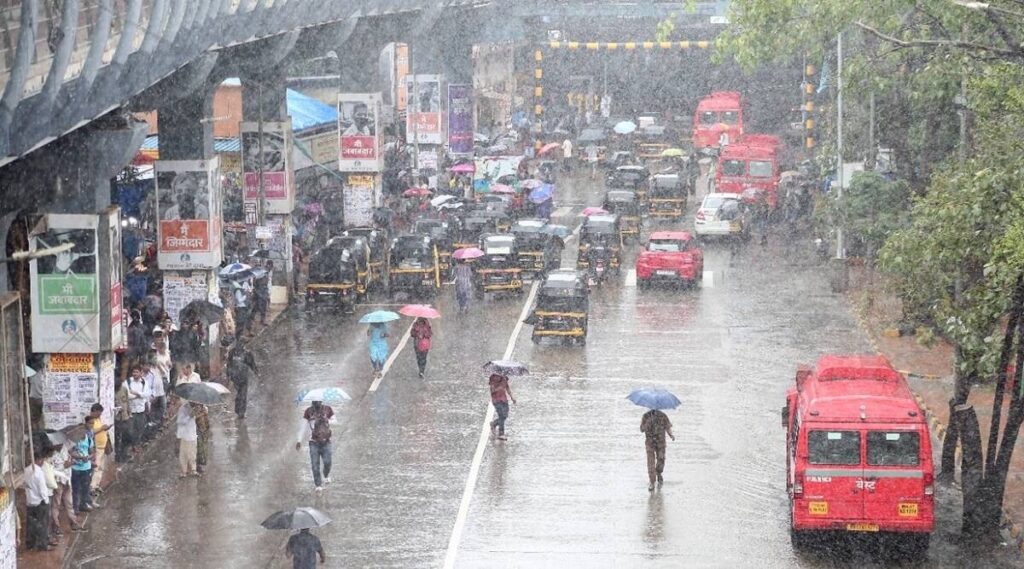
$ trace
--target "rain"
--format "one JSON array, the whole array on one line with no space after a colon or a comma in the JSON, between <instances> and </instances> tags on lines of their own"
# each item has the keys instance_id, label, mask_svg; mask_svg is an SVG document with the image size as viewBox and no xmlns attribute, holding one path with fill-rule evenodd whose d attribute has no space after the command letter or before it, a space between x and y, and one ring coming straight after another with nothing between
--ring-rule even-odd
<instances>
[{"instance_id":1,"label":"rain","mask_svg":"<svg viewBox=\"0 0 1024 569\"><path fill-rule=\"evenodd\" d=\"M816 0L597 1L468 0L318 1L9 0L0 4L0 228L6 272L0 278L0 456L0 567L97 569L243 567L617 568L621 567L1008 568L1024 566L1024 329L1024 205L1019 167L1024 116L1024 16L1017 1L885 4Z\"/></svg>"}]
</instances>

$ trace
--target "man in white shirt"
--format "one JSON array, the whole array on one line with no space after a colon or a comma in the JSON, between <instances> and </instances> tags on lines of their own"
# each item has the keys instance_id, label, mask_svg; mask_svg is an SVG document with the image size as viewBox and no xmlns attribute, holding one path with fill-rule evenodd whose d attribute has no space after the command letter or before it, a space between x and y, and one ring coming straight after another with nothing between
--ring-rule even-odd
<instances>
[{"instance_id":1,"label":"man in white shirt","mask_svg":"<svg viewBox=\"0 0 1024 569\"><path fill-rule=\"evenodd\" d=\"M147 362L143 364L144 374L144 380L149 397L148 424L147 422L146 438L151 439L162 426L163 420L163 409L166 395L162 373L157 367L155 352L151 351Z\"/></svg>"},{"instance_id":2,"label":"man in white shirt","mask_svg":"<svg viewBox=\"0 0 1024 569\"><path fill-rule=\"evenodd\" d=\"M81 531L85 528L80 524L75 514L72 497L71 476L69 468L71 461L68 447L70 443L66 442L53 453L49 460L52 466L58 487L53 493L51 504L51 529L56 535L60 535L60 515L62 508L67 516L72 531Z\"/></svg>"},{"instance_id":3,"label":"man in white shirt","mask_svg":"<svg viewBox=\"0 0 1024 569\"><path fill-rule=\"evenodd\" d=\"M132 416L132 431L134 435L132 443L136 445L141 441L145 433L146 423L146 412L149 400L149 395L144 377L144 370L142 365L133 365L131 371L131 376L128 381L129 403L129 410Z\"/></svg>"},{"instance_id":4,"label":"man in white shirt","mask_svg":"<svg viewBox=\"0 0 1024 569\"><path fill-rule=\"evenodd\" d=\"M179 453L180 477L184 478L188 476L198 476L196 458L197 460L197 446L198 436L194 410L191 403L184 401L180 406L176 418L176 435L179 440Z\"/></svg>"},{"instance_id":5,"label":"man in white shirt","mask_svg":"<svg viewBox=\"0 0 1024 569\"><path fill-rule=\"evenodd\" d=\"M180 367L180 372L175 385L179 385L189 383L201 383L201 376L193 370L192 364L186 364Z\"/></svg>"},{"instance_id":6,"label":"man in white shirt","mask_svg":"<svg viewBox=\"0 0 1024 569\"><path fill-rule=\"evenodd\" d=\"M562 144L563 166L563 170L567 171L571 171L571 164L573 156L573 145L570 139L566 138Z\"/></svg>"},{"instance_id":7,"label":"man in white shirt","mask_svg":"<svg viewBox=\"0 0 1024 569\"><path fill-rule=\"evenodd\" d=\"M162 428L167 405L166 394L166 387L171 384L172 376L172 360L166 339L164 330L158 326L154 330L154 350L151 355L151 368L158 381L155 385L154 398L154 421L158 424L158 428Z\"/></svg>"},{"instance_id":8,"label":"man in white shirt","mask_svg":"<svg viewBox=\"0 0 1024 569\"><path fill-rule=\"evenodd\" d=\"M43 465L48 455L47 452L37 449L34 462L25 468L24 479L27 506L26 547L31 550L50 551L51 547L49 537L50 512L49 499L50 490L47 486Z\"/></svg>"}]
</instances>

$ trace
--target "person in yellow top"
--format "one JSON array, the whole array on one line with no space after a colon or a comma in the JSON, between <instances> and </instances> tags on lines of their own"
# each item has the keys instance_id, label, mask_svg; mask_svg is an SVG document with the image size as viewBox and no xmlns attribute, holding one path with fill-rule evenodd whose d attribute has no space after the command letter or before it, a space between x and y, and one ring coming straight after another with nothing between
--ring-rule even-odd
<instances>
[{"instance_id":1,"label":"person in yellow top","mask_svg":"<svg viewBox=\"0 0 1024 569\"><path fill-rule=\"evenodd\" d=\"M91 481L91 494L97 494L102 493L101 483L105 473L105 467L107 456L114 450L110 443L108 432L112 425L103 425L101 417L104 410L102 404L97 403L92 405L89 418L89 424L94 433L95 437L96 452L94 462L94 469Z\"/></svg>"}]
</instances>

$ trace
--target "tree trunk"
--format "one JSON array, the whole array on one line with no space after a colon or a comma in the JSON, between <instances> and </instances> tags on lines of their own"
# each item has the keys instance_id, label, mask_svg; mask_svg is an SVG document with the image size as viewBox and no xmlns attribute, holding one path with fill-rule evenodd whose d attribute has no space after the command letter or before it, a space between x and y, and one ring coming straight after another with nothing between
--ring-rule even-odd
<instances>
[{"instance_id":1,"label":"tree trunk","mask_svg":"<svg viewBox=\"0 0 1024 569\"><path fill-rule=\"evenodd\" d=\"M963 508L962 531L963 535L973 538L983 535L990 529L986 523L991 517L991 512L994 495L985 482L983 467L982 440L976 413L972 405L965 404L956 406L953 423L958 424L961 435L962 463L961 479L963 491Z\"/></svg>"},{"instance_id":2,"label":"tree trunk","mask_svg":"<svg viewBox=\"0 0 1024 569\"><path fill-rule=\"evenodd\" d=\"M1019 277L1014 289L1011 305L998 365L988 443L986 454L986 472L991 473L995 468L1001 424L1001 417L1007 377L1007 372L1013 352L1014 339L1020 332L1018 328L1021 322L1022 310L1024 310L1024 278ZM1018 346L1017 355L1017 366L1021 365L1020 359L1021 353Z\"/></svg>"},{"instance_id":3,"label":"tree trunk","mask_svg":"<svg viewBox=\"0 0 1024 569\"><path fill-rule=\"evenodd\" d=\"M941 467L939 475L940 479L952 480L955 474L956 466L956 450L960 439L961 427L960 422L957 418L957 407L966 404L969 396L971 387L975 380L974 365L965 366L963 362L967 356L959 345L954 347L954 396L949 400L949 411L950 423L942 443ZM971 371L964 371L965 367Z\"/></svg>"}]
</instances>

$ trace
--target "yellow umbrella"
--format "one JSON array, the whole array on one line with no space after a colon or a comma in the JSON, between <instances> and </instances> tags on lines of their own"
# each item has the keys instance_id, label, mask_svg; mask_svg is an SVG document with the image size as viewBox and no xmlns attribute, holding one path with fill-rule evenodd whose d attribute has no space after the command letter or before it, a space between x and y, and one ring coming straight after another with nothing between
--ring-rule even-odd
<instances>
[{"instance_id":1,"label":"yellow umbrella","mask_svg":"<svg viewBox=\"0 0 1024 569\"><path fill-rule=\"evenodd\" d=\"M661 157L681 157L685 155L684 151L680 148L668 148L661 152Z\"/></svg>"}]
</instances>

